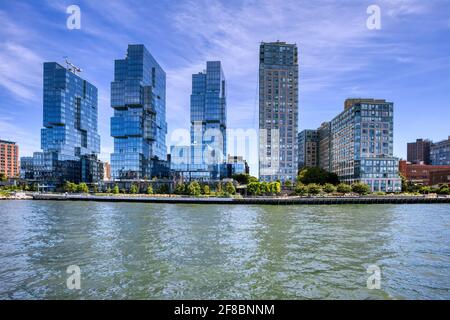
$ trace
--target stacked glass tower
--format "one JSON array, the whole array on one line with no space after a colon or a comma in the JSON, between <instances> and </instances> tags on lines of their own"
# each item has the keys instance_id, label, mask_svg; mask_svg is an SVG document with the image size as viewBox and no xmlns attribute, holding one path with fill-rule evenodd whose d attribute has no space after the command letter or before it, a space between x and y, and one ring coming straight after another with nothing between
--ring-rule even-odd
<instances>
[{"instance_id":1,"label":"stacked glass tower","mask_svg":"<svg viewBox=\"0 0 450 320\"><path fill-rule=\"evenodd\" d=\"M165 140L167 132L166 113L166 74L159 64L147 50L144 45L129 45L126 58L115 61L115 71L114 80L111 84L111 105L114 110L114 115L111 119L111 135L114 139L114 152L111 156L111 171L114 179L141 179L157 177L161 174L158 163L166 161L166 144Z\"/></svg>"},{"instance_id":2,"label":"stacked glass tower","mask_svg":"<svg viewBox=\"0 0 450 320\"><path fill-rule=\"evenodd\" d=\"M192 154L191 155L193 165L216 165L225 161L226 153L226 82L220 61L208 61L206 71L192 75L192 91L190 103L191 133Z\"/></svg>"},{"instance_id":3,"label":"stacked glass tower","mask_svg":"<svg viewBox=\"0 0 450 320\"><path fill-rule=\"evenodd\" d=\"M80 70L69 63L66 68L55 62L44 63L43 114L43 129L41 129L41 147L44 152L35 152L32 158L25 158L21 174L25 178L53 188L69 181L77 183L81 182L96 183L103 179L103 163L96 158L100 151L100 137L97 131L98 121L97 88L76 74Z\"/></svg>"},{"instance_id":4,"label":"stacked glass tower","mask_svg":"<svg viewBox=\"0 0 450 320\"><path fill-rule=\"evenodd\" d=\"M298 51L296 45L283 42L275 42L271 43L261 43L260 48L259 81L259 171L260 179L264 181L294 181L297 175L297 157L298 147L297 143L298 123Z\"/></svg>"},{"instance_id":5,"label":"stacked glass tower","mask_svg":"<svg viewBox=\"0 0 450 320\"><path fill-rule=\"evenodd\" d=\"M87 155L98 154L100 151L100 138L97 132L98 115L97 96L97 88L85 80L81 78L69 69L67 69L55 62L44 63L43 118L43 123L44 127L41 131L41 147L44 152L49 153L56 153L56 160L80 160L80 156Z\"/></svg>"},{"instance_id":6,"label":"stacked glass tower","mask_svg":"<svg viewBox=\"0 0 450 320\"><path fill-rule=\"evenodd\" d=\"M345 104L345 110L331 121L331 134L332 138L331 147L331 170L338 175L340 180L347 183L362 182L368 184L373 191L383 191L394 192L401 191L401 181L399 174L398 159L393 156L393 114L394 110L393 103L384 100L366 99L346 99Z\"/></svg>"}]
</instances>

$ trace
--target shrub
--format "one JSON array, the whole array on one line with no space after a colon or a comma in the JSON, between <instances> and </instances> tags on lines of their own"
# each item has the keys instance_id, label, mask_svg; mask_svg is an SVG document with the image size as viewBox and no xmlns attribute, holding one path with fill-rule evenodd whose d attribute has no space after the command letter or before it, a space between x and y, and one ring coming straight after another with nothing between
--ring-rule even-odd
<instances>
[{"instance_id":1,"label":"shrub","mask_svg":"<svg viewBox=\"0 0 450 320\"><path fill-rule=\"evenodd\" d=\"M150 184L147 189L147 194L149 194L149 195L153 194L153 188Z\"/></svg>"},{"instance_id":2,"label":"shrub","mask_svg":"<svg viewBox=\"0 0 450 320\"><path fill-rule=\"evenodd\" d=\"M112 191L110 187L109 186L106 190L106 193L110 194Z\"/></svg>"},{"instance_id":3,"label":"shrub","mask_svg":"<svg viewBox=\"0 0 450 320\"><path fill-rule=\"evenodd\" d=\"M175 194L181 195L185 193L186 192L186 188L184 183L182 182L178 182L175 187Z\"/></svg>"},{"instance_id":4,"label":"shrub","mask_svg":"<svg viewBox=\"0 0 450 320\"><path fill-rule=\"evenodd\" d=\"M161 184L157 189L158 190L156 190L158 194L169 194L170 192L170 190L169 185L165 184Z\"/></svg>"},{"instance_id":5,"label":"shrub","mask_svg":"<svg viewBox=\"0 0 450 320\"><path fill-rule=\"evenodd\" d=\"M323 191L327 193L331 193L336 192L337 189L336 188L333 184L328 183L324 185L323 190Z\"/></svg>"},{"instance_id":6,"label":"shrub","mask_svg":"<svg viewBox=\"0 0 450 320\"><path fill-rule=\"evenodd\" d=\"M360 195L365 195L370 193L371 191L370 186L364 183L355 183L350 187L352 187L352 191L359 194Z\"/></svg>"},{"instance_id":7,"label":"shrub","mask_svg":"<svg viewBox=\"0 0 450 320\"><path fill-rule=\"evenodd\" d=\"M432 192L432 191L431 187L427 186L422 186L421 188L420 186L419 193L424 194L428 194Z\"/></svg>"},{"instance_id":8,"label":"shrub","mask_svg":"<svg viewBox=\"0 0 450 320\"><path fill-rule=\"evenodd\" d=\"M118 185L115 185L112 191L113 194L119 194L119 189Z\"/></svg>"},{"instance_id":9,"label":"shrub","mask_svg":"<svg viewBox=\"0 0 450 320\"><path fill-rule=\"evenodd\" d=\"M73 193L77 192L78 188L76 184L68 181L67 180L64 186L64 191L69 193Z\"/></svg>"},{"instance_id":10,"label":"shrub","mask_svg":"<svg viewBox=\"0 0 450 320\"><path fill-rule=\"evenodd\" d=\"M260 183L258 182L250 182L247 186L247 191L252 195L256 195L260 194Z\"/></svg>"},{"instance_id":11,"label":"shrub","mask_svg":"<svg viewBox=\"0 0 450 320\"><path fill-rule=\"evenodd\" d=\"M448 186L444 185L442 185L442 187L441 185L437 191L438 194L443 195L450 195L450 188Z\"/></svg>"},{"instance_id":12,"label":"shrub","mask_svg":"<svg viewBox=\"0 0 450 320\"><path fill-rule=\"evenodd\" d=\"M80 183L77 188L77 191L81 193L88 193L89 191L89 189L87 185L85 184L87 183Z\"/></svg>"},{"instance_id":13,"label":"shrub","mask_svg":"<svg viewBox=\"0 0 450 320\"><path fill-rule=\"evenodd\" d=\"M236 193L236 190L233 184L231 183L233 182L227 182L225 188L226 193L233 195Z\"/></svg>"},{"instance_id":14,"label":"shrub","mask_svg":"<svg viewBox=\"0 0 450 320\"><path fill-rule=\"evenodd\" d=\"M312 183L307 185L307 191L309 194L316 195L320 193L321 193L322 189L318 184Z\"/></svg>"},{"instance_id":15,"label":"shrub","mask_svg":"<svg viewBox=\"0 0 450 320\"><path fill-rule=\"evenodd\" d=\"M292 182L289 180L287 180L284 184L284 186L288 189L292 188Z\"/></svg>"},{"instance_id":16,"label":"shrub","mask_svg":"<svg viewBox=\"0 0 450 320\"><path fill-rule=\"evenodd\" d=\"M296 195L306 195L308 192L308 190L306 186L300 183L296 185L295 192Z\"/></svg>"},{"instance_id":17,"label":"shrub","mask_svg":"<svg viewBox=\"0 0 450 320\"><path fill-rule=\"evenodd\" d=\"M349 185L342 183L340 183L337 187L337 192L346 194L347 193L353 192L352 191L352 187Z\"/></svg>"},{"instance_id":18,"label":"shrub","mask_svg":"<svg viewBox=\"0 0 450 320\"><path fill-rule=\"evenodd\" d=\"M273 182L269 184L270 193L273 194L280 194L281 192L281 183L279 182Z\"/></svg>"},{"instance_id":19,"label":"shrub","mask_svg":"<svg viewBox=\"0 0 450 320\"><path fill-rule=\"evenodd\" d=\"M261 182L260 185L260 194L263 194L264 195L270 192L269 186L267 182Z\"/></svg>"},{"instance_id":20,"label":"shrub","mask_svg":"<svg viewBox=\"0 0 450 320\"><path fill-rule=\"evenodd\" d=\"M187 190L189 194L189 195L194 196L199 196L201 193L201 188L198 182L197 181L193 181L188 185Z\"/></svg>"},{"instance_id":21,"label":"shrub","mask_svg":"<svg viewBox=\"0 0 450 320\"><path fill-rule=\"evenodd\" d=\"M138 188L137 186L133 184L134 185L131 185L130 189L130 193L133 194L137 194L138 192Z\"/></svg>"},{"instance_id":22,"label":"shrub","mask_svg":"<svg viewBox=\"0 0 450 320\"><path fill-rule=\"evenodd\" d=\"M210 195L210 189L209 185L205 184L203 187L203 194L206 195Z\"/></svg>"}]
</instances>

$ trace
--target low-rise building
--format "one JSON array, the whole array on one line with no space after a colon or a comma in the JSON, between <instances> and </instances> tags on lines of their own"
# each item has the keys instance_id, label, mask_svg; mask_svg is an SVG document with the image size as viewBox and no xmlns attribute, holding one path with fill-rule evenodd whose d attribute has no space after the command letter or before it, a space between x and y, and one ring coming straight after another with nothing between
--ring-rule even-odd
<instances>
[{"instance_id":1,"label":"low-rise building","mask_svg":"<svg viewBox=\"0 0 450 320\"><path fill-rule=\"evenodd\" d=\"M439 176L440 173L444 173L444 174L450 170L450 166L439 166L420 164L416 164L412 163L402 160L399 164L400 173L410 182L416 184L423 185L427 185L431 186L436 184L431 178L432 174L436 173L435 177Z\"/></svg>"}]
</instances>

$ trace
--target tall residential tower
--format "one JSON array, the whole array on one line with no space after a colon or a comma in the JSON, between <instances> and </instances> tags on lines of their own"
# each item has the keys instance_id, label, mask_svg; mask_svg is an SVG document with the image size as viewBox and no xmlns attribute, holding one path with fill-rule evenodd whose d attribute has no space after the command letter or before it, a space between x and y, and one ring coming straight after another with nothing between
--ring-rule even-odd
<instances>
[{"instance_id":1,"label":"tall residential tower","mask_svg":"<svg viewBox=\"0 0 450 320\"><path fill-rule=\"evenodd\" d=\"M297 159L298 147L297 143L298 121L298 51L296 45L283 42L274 42L270 43L261 43L259 57L260 61L259 68L259 178L264 181L292 181L296 178L298 166Z\"/></svg>"},{"instance_id":2,"label":"tall residential tower","mask_svg":"<svg viewBox=\"0 0 450 320\"><path fill-rule=\"evenodd\" d=\"M114 179L138 179L151 178L160 175L158 163L166 160L166 136L167 132L166 113L166 74L159 64L147 50L144 45L129 45L126 58L115 61L115 71L114 80L111 84L111 105L114 110L114 115L111 119L111 135L114 139L114 152L111 156L111 171Z\"/></svg>"}]
</instances>

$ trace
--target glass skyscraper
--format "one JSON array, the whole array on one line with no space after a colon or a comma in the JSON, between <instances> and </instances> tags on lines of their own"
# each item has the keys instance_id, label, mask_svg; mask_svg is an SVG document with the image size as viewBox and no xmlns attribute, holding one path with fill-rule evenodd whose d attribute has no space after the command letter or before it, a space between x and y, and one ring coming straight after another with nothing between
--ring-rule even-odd
<instances>
[{"instance_id":1,"label":"glass skyscraper","mask_svg":"<svg viewBox=\"0 0 450 320\"><path fill-rule=\"evenodd\" d=\"M259 85L259 170L260 179L264 181L294 181L297 175L298 164L297 159L298 147L297 143L298 123L298 51L296 45L283 42L273 42L260 44Z\"/></svg>"},{"instance_id":2,"label":"glass skyscraper","mask_svg":"<svg viewBox=\"0 0 450 320\"><path fill-rule=\"evenodd\" d=\"M71 71L67 69L55 62L44 63L43 118L43 123L44 127L41 131L41 147L44 152L49 152L56 153L56 160L79 160L80 156L96 154L100 153L100 138L97 132L98 117L97 94L97 88Z\"/></svg>"},{"instance_id":3,"label":"glass skyscraper","mask_svg":"<svg viewBox=\"0 0 450 320\"><path fill-rule=\"evenodd\" d=\"M126 58L115 61L115 69L114 80L111 84L111 105L114 110L114 115L111 119L111 135L114 139L114 152L111 156L111 167L113 179L149 179L159 175L157 163L166 160L167 153L165 140L167 132L166 113L166 74L158 63L143 45L129 45Z\"/></svg>"},{"instance_id":4,"label":"glass skyscraper","mask_svg":"<svg viewBox=\"0 0 450 320\"><path fill-rule=\"evenodd\" d=\"M226 131L227 127L226 122L226 83L222 67L220 61L208 61L206 71L192 75L192 91L190 103L191 137L192 150L191 155L192 164L201 166L208 165L217 165L226 161Z\"/></svg>"},{"instance_id":5,"label":"glass skyscraper","mask_svg":"<svg viewBox=\"0 0 450 320\"><path fill-rule=\"evenodd\" d=\"M35 152L33 157L24 158L21 175L28 180L32 180L51 187L55 187L69 181L77 183L82 182L95 183L103 179L102 174L103 170L102 163L96 158L100 151L100 137L98 133L98 97L97 88L76 74L80 70L69 63L66 68L55 62L48 62L44 64L43 99L43 129L41 129L41 144L42 152Z\"/></svg>"}]
</instances>

